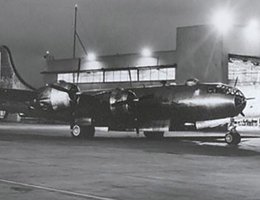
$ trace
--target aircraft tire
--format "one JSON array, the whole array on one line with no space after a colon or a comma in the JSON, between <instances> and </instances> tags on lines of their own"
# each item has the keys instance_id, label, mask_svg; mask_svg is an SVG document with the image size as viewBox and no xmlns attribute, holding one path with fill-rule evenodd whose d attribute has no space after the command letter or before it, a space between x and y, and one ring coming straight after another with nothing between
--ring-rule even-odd
<instances>
[{"instance_id":1,"label":"aircraft tire","mask_svg":"<svg viewBox=\"0 0 260 200\"><path fill-rule=\"evenodd\" d=\"M77 138L89 139L93 138L95 134L95 130L94 126L90 125L86 126L75 124L73 125L71 125L71 133L72 137Z\"/></svg>"},{"instance_id":2,"label":"aircraft tire","mask_svg":"<svg viewBox=\"0 0 260 200\"><path fill-rule=\"evenodd\" d=\"M225 136L225 140L227 144L232 145L238 145L241 141L241 137L239 133L235 132L229 132L231 133L227 133Z\"/></svg>"},{"instance_id":3,"label":"aircraft tire","mask_svg":"<svg viewBox=\"0 0 260 200\"><path fill-rule=\"evenodd\" d=\"M144 131L144 136L148 139L162 139L164 136L164 132L160 131Z\"/></svg>"}]
</instances>

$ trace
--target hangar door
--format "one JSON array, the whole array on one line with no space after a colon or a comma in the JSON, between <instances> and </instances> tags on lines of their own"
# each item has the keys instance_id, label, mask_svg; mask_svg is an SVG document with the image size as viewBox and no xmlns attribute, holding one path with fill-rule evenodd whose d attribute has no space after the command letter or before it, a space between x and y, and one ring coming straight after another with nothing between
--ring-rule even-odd
<instances>
[{"instance_id":1,"label":"hangar door","mask_svg":"<svg viewBox=\"0 0 260 200\"><path fill-rule=\"evenodd\" d=\"M230 84L233 84L238 77L238 81L237 84L240 85L260 85L260 57L256 57L246 56L239 55L229 54L228 71L228 79Z\"/></svg>"}]
</instances>

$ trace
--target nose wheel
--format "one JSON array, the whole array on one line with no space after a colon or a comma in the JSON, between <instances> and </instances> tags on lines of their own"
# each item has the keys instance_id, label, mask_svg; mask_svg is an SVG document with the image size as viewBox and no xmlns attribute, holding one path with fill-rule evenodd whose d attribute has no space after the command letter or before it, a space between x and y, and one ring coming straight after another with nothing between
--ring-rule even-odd
<instances>
[{"instance_id":1,"label":"nose wheel","mask_svg":"<svg viewBox=\"0 0 260 200\"><path fill-rule=\"evenodd\" d=\"M237 132L235 128L232 128L229 133L228 132L225 136L225 140L227 144L232 145L238 145L241 141L241 137L239 133Z\"/></svg>"}]
</instances>

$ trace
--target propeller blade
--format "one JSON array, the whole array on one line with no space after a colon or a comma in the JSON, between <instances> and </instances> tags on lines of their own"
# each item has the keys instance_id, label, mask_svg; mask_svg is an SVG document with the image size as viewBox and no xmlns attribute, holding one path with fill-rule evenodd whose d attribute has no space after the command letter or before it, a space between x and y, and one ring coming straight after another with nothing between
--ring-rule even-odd
<instances>
[{"instance_id":1,"label":"propeller blade","mask_svg":"<svg viewBox=\"0 0 260 200\"><path fill-rule=\"evenodd\" d=\"M244 117L245 117L245 115L242 111L240 114Z\"/></svg>"},{"instance_id":2,"label":"propeller blade","mask_svg":"<svg viewBox=\"0 0 260 200\"><path fill-rule=\"evenodd\" d=\"M69 93L71 92L67 89L63 87L59 87L61 86L55 84L51 84L50 86L55 89L65 92Z\"/></svg>"},{"instance_id":3,"label":"propeller blade","mask_svg":"<svg viewBox=\"0 0 260 200\"><path fill-rule=\"evenodd\" d=\"M238 78L237 76L234 84L234 88L235 87L237 86Z\"/></svg>"},{"instance_id":4,"label":"propeller blade","mask_svg":"<svg viewBox=\"0 0 260 200\"><path fill-rule=\"evenodd\" d=\"M55 84L52 84L49 86L55 89L60 91L65 92L68 94L72 101L75 101L82 93L76 88L70 87L72 88L68 89L59 85L54 83Z\"/></svg>"},{"instance_id":5,"label":"propeller blade","mask_svg":"<svg viewBox=\"0 0 260 200\"><path fill-rule=\"evenodd\" d=\"M245 100L254 100L255 98L256 97L253 97L249 98L245 98Z\"/></svg>"}]
</instances>

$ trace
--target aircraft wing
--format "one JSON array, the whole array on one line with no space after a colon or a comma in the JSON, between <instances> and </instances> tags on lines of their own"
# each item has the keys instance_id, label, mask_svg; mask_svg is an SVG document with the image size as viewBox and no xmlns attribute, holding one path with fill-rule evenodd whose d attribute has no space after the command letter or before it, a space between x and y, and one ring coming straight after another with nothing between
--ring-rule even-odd
<instances>
[{"instance_id":1,"label":"aircraft wing","mask_svg":"<svg viewBox=\"0 0 260 200\"><path fill-rule=\"evenodd\" d=\"M0 88L0 102L8 101L12 101L17 102L24 101L22 102L32 100L34 98L35 98L37 93L34 91L24 90L12 89L8 89Z\"/></svg>"},{"instance_id":2,"label":"aircraft wing","mask_svg":"<svg viewBox=\"0 0 260 200\"><path fill-rule=\"evenodd\" d=\"M37 95L35 91L23 90L12 89L8 89L0 88L0 110L3 110L9 112L17 112L17 113L26 111L27 110L30 103L31 102L33 102L33 100L36 96Z\"/></svg>"}]
</instances>

